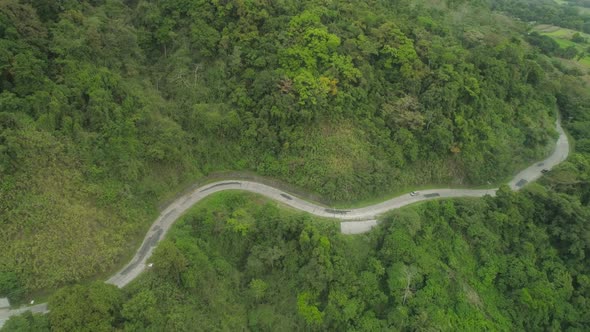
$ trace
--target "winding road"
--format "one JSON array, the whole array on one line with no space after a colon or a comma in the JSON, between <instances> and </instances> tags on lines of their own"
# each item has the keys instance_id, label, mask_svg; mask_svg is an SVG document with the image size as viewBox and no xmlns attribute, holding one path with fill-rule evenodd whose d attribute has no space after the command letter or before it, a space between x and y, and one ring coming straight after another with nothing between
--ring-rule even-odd
<instances>
[{"instance_id":1,"label":"winding road","mask_svg":"<svg viewBox=\"0 0 590 332\"><path fill-rule=\"evenodd\" d=\"M255 182L238 180L227 180L208 184L200 187L178 198L162 211L160 215L151 226L135 256L125 267L110 278L106 282L122 288L148 268L147 262L157 244L162 240L172 225L178 218L195 204L211 194L226 190L242 190L256 193L294 208L317 216L337 219L341 220L341 231L346 234L355 234L368 231L377 224L376 218L385 212L418 202L438 198L495 196L497 189L472 190L468 189L434 189L422 191L417 195L413 196L407 194L370 206L354 209L331 209L301 199L283 191L267 185ZM512 190L518 190L527 184L539 178L543 173L544 169L549 170L567 158L569 151L569 143L566 135L558 120L556 127L559 136L553 153L546 159L535 163L517 174L508 184ZM0 328L10 316L17 315L29 310L33 312L43 313L48 312L46 303L12 310L0 309Z\"/></svg>"}]
</instances>

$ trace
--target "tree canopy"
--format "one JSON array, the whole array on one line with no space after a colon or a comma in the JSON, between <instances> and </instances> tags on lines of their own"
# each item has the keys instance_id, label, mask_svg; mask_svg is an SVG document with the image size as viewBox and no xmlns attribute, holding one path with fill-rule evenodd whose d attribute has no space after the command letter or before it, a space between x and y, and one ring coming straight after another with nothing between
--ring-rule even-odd
<instances>
[{"instance_id":1,"label":"tree canopy","mask_svg":"<svg viewBox=\"0 0 590 332\"><path fill-rule=\"evenodd\" d=\"M578 139L580 152L588 151L588 99L580 82L559 70L529 42L551 50L552 45L538 36L526 37L523 25L485 7L485 3L401 1L246 1L0 0L0 294L18 303L28 293L79 283L113 270L136 249L157 212L157 206L192 181L222 170L245 170L280 179L337 203L372 198L415 185L481 185L502 180L520 167L547 154L555 137L554 124L558 105L573 135ZM252 330L284 325L285 329L321 328L378 329L397 320L403 325L411 315L419 325L456 326L457 316L442 306L452 303L463 311L459 293L444 293L433 312L407 308L420 288L430 297L452 282L442 272L428 279L408 248L390 249L405 260L353 268L364 281L353 281L355 289L331 289L347 263L334 229L320 230L302 216L273 220L285 241L258 247L244 240L264 228L256 224L264 218L245 208L231 210L221 245L237 258L207 256L222 249L172 241L161 244L154 275L166 282L167 291L126 294L94 284L57 292L50 318L27 317L11 324L104 330L118 325L141 331L146 326L168 330L188 329L195 320L208 320L204 327L224 329L252 325ZM552 175L547 185L588 204L586 154L579 153ZM513 287L524 308L540 309L539 298L551 300L554 293L542 293L547 280L540 278L525 287ZM265 278L277 268L298 276L299 284L285 288L286 303L274 306L268 302L280 283ZM194 306L218 311L245 293L249 300L227 307L237 318L220 321L192 314ZM485 313L469 308L469 316L499 325L518 321L508 313ZM552 304L536 312L531 326L547 328L554 321L542 315L557 308ZM181 295L188 289L210 302L185 303ZM86 300L78 318L56 308L72 306ZM418 245L400 229L390 234L409 246ZM562 234L564 243L580 257L584 246L567 244L578 240ZM225 278L216 285L199 288L219 273ZM284 257L296 253L302 257L283 268ZM288 309L296 309L299 318L282 320ZM171 310L159 318L157 305L163 302ZM210 264L208 269L196 271L195 261ZM250 249L258 255L243 261ZM216 299L212 291L226 292Z\"/></svg>"},{"instance_id":2,"label":"tree canopy","mask_svg":"<svg viewBox=\"0 0 590 332\"><path fill-rule=\"evenodd\" d=\"M158 246L151 260L154 267L123 290L99 283L65 288L54 295L50 301L49 323L52 330L100 331L105 330L143 331L248 330L320 331L415 330L586 330L589 326L590 269L586 263L590 250L589 226L590 208L575 197L536 185L526 192L517 194L503 186L495 198L432 201L390 213L370 234L352 237L340 234L337 223L282 209L251 194L225 192L211 197L192 210L174 227L167 240ZM9 325L42 323L26 317L10 319ZM246 231L236 228L236 219L254 221Z\"/></svg>"}]
</instances>

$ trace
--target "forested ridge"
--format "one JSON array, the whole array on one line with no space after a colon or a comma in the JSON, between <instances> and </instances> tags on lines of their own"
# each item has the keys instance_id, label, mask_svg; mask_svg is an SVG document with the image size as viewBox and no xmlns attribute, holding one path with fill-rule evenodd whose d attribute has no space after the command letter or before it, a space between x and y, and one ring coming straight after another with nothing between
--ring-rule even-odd
<instances>
[{"instance_id":1,"label":"forested ridge","mask_svg":"<svg viewBox=\"0 0 590 332\"><path fill-rule=\"evenodd\" d=\"M335 201L350 201L377 196L406 186L427 184L476 185L499 182L522 165L546 154L555 135L553 125L558 105L581 153L547 179L548 190L559 190L587 205L588 93L578 80L554 68L549 59L526 42L524 26L490 10L485 3L384 1L144 1L98 0L90 1L0 0L0 294L17 301L26 293L75 283L114 269L136 246L155 216L157 203L188 183L218 170L247 170L279 178ZM292 321L290 328L361 328L360 313L373 311L367 323L391 327L385 309L396 307L393 294L350 314L350 324L322 318L328 295L326 285L316 285L306 293L285 295L306 313ZM124 296L97 283L92 290L77 290L109 294L111 320L102 323L120 327L139 323L119 309ZM505 304L488 318L500 327L518 323ZM549 323L583 326L583 320L559 317ZM169 291L184 293L180 270ZM182 303L177 319L189 325L189 309ZM585 299L587 289L571 286L581 293L576 299ZM251 306L242 299L236 305L235 311ZM223 267L243 273L243 264ZM388 238L385 228L373 236ZM160 247L174 250L173 241ZM366 247L377 251L376 240ZM52 325L63 319L49 317ZM329 277L318 282L332 283Z\"/></svg>"}]
</instances>

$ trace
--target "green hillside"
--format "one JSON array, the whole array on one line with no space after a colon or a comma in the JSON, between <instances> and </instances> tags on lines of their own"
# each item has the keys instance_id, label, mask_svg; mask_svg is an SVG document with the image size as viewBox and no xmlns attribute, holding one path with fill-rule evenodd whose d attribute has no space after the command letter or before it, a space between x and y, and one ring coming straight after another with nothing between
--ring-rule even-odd
<instances>
[{"instance_id":1,"label":"green hillside","mask_svg":"<svg viewBox=\"0 0 590 332\"><path fill-rule=\"evenodd\" d=\"M545 36L552 37L563 51L564 52L569 48L576 50L576 55L572 56L570 60L582 65L586 73L590 72L590 51L590 34L584 33L579 31L548 25L537 25L533 30Z\"/></svg>"},{"instance_id":2,"label":"green hillside","mask_svg":"<svg viewBox=\"0 0 590 332\"><path fill-rule=\"evenodd\" d=\"M137 242L154 216L156 203L188 182L216 170L247 169L277 177L336 201L350 201L382 194L410 184L480 184L504 178L526 162L544 155L553 135L555 104L550 81L516 35L483 12L466 8L468 15L458 19L435 7L379 3L372 6L340 1L323 6L313 2L264 4L257 2L209 3L205 1L68 2L58 5L52 2L1 1L2 72L0 89L1 159L0 215L3 225L0 235L0 269L16 276L26 291L62 285L112 270Z\"/></svg>"},{"instance_id":3,"label":"green hillside","mask_svg":"<svg viewBox=\"0 0 590 332\"><path fill-rule=\"evenodd\" d=\"M350 237L339 234L337 224L280 208L253 195L233 192L218 194L199 204L180 221L152 257L153 268L124 290L102 283L64 288L52 297L48 317L28 316L10 320L7 329L35 325L40 329L98 331L209 331L216 330L287 331L336 331L430 330L453 331L504 330L517 331L544 330L585 330L589 325L590 272L578 234L587 232L590 209L562 194L552 193L539 186L521 195L503 188L497 198L430 202L391 213L376 230L367 235Z\"/></svg>"},{"instance_id":4,"label":"green hillside","mask_svg":"<svg viewBox=\"0 0 590 332\"><path fill-rule=\"evenodd\" d=\"M58 290L51 301L52 314L47 317L22 317L11 320L9 328L50 327L54 330L188 330L200 321L204 330L270 330L281 325L285 330L476 329L588 329L588 223L590 139L590 91L577 74L550 60L526 33L526 25L489 9L486 2L391 1L131 0L0 0L0 294L17 303ZM432 203L395 213L373 234L353 240L339 235L334 224L284 212L236 194L211 199L207 212L189 215L152 258L160 266L123 291L99 282L128 261L158 213L158 206L194 182L218 171L248 171L283 181L340 206L420 186L478 186L499 183L527 164L548 154L555 138L554 124L559 110L566 128L574 138L577 153L545 179L542 187L525 194L506 193L495 200ZM401 274L416 270L416 281L406 287L415 297L400 302ZM255 251L262 256L248 266L249 258ZM409 214L409 225L393 222ZM286 259L272 259L276 247ZM230 228L244 218L246 228Z\"/></svg>"}]
</instances>

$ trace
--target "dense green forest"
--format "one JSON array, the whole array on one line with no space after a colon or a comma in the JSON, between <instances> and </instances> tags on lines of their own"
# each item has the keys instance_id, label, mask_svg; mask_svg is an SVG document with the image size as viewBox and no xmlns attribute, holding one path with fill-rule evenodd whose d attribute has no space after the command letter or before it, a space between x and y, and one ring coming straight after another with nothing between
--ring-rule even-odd
<instances>
[{"instance_id":1,"label":"dense green forest","mask_svg":"<svg viewBox=\"0 0 590 332\"><path fill-rule=\"evenodd\" d=\"M551 24L585 32L590 34L590 13L580 11L576 6L583 7L590 7L590 3L586 0L568 1L564 1L562 6L561 1L547 0L490 0L491 8L508 13L526 22L531 22Z\"/></svg>"},{"instance_id":2,"label":"dense green forest","mask_svg":"<svg viewBox=\"0 0 590 332\"><path fill-rule=\"evenodd\" d=\"M555 135L553 128L557 107L575 141L576 154L525 193L515 194L503 188L497 198L432 202L392 213L369 236L342 237L335 223L289 212L248 195L225 193L192 210L156 249L153 269L122 291L97 281L59 289L51 298L49 316L26 315L9 320L6 331L79 330L98 331L123 330L271 330L588 330L590 326L590 276L588 260L590 241L590 90L576 77L558 67L530 39L525 25L490 10L500 2L377 1L137 0L0 0L0 294L18 303L28 293L74 284L116 269L135 248L157 213L157 205L189 183L218 170L249 170L286 181L334 201L350 201L374 197L412 185L477 185L500 182L521 166L546 154Z\"/></svg>"},{"instance_id":3,"label":"dense green forest","mask_svg":"<svg viewBox=\"0 0 590 332\"><path fill-rule=\"evenodd\" d=\"M128 331L374 331L397 330L476 331L585 331L590 327L590 266L586 263L590 250L590 208L574 197L535 185L525 192L517 194L503 187L495 198L434 201L390 213L376 230L366 235L352 237L341 235L337 223L290 212L253 195L226 192L210 198L188 213L160 245L151 259L155 266L124 290L100 282L61 289L50 299L48 316L28 315L11 319L5 327L10 331L27 331L32 327L39 331L110 331L114 329Z\"/></svg>"},{"instance_id":4,"label":"dense green forest","mask_svg":"<svg viewBox=\"0 0 590 332\"><path fill-rule=\"evenodd\" d=\"M155 215L157 203L191 181L218 170L251 170L281 179L336 201L349 201L381 195L411 185L431 184L454 185L497 183L530 160L544 156L554 135L555 107L561 79L548 61L522 39L523 28L506 17L458 2L447 4L398 1L272 1L100 1L0 0L0 200L0 293L18 294L73 283L114 268L131 252Z\"/></svg>"}]
</instances>

